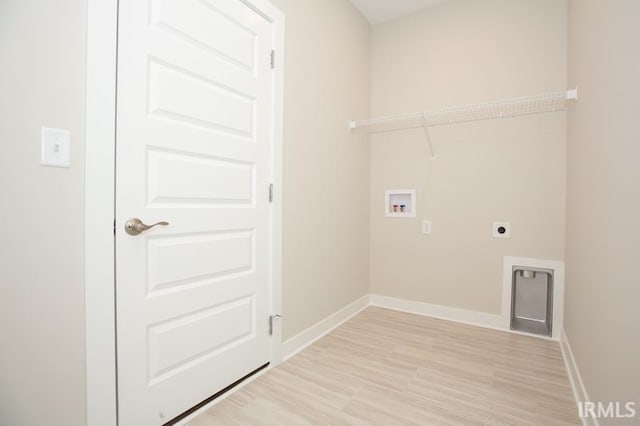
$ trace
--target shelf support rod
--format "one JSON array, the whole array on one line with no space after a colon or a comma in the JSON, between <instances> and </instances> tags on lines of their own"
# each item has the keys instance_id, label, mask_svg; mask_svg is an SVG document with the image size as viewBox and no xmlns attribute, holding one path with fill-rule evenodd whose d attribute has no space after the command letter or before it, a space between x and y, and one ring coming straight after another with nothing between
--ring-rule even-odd
<instances>
[{"instance_id":1,"label":"shelf support rod","mask_svg":"<svg viewBox=\"0 0 640 426\"><path fill-rule=\"evenodd\" d=\"M422 115L422 125L425 135L430 155L432 159L435 159L435 156L432 144L431 138L429 133L427 121L425 112L423 112Z\"/></svg>"}]
</instances>

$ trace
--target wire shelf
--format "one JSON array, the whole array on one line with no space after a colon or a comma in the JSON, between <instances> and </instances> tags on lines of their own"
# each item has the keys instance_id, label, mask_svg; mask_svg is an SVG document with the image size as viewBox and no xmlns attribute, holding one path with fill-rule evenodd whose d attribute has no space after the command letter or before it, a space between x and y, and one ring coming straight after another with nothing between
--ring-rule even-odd
<instances>
[{"instance_id":1,"label":"wire shelf","mask_svg":"<svg viewBox=\"0 0 640 426\"><path fill-rule=\"evenodd\" d=\"M506 99L445 108L436 110L388 116L350 122L350 129L355 130L361 128L369 127L372 134L416 128L424 128L483 120L515 117L519 116L562 111L566 110L569 100L577 100L577 89L574 90L548 93L538 95Z\"/></svg>"}]
</instances>

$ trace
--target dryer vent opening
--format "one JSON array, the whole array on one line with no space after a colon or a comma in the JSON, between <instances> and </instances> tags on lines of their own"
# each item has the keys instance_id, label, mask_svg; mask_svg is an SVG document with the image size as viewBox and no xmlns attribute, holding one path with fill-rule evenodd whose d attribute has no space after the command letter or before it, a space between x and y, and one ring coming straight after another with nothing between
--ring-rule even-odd
<instances>
[{"instance_id":1,"label":"dryer vent opening","mask_svg":"<svg viewBox=\"0 0 640 426\"><path fill-rule=\"evenodd\" d=\"M553 300L553 270L520 266L514 266L512 272L512 293L510 329L533 334L548 336L552 336Z\"/></svg>"}]
</instances>

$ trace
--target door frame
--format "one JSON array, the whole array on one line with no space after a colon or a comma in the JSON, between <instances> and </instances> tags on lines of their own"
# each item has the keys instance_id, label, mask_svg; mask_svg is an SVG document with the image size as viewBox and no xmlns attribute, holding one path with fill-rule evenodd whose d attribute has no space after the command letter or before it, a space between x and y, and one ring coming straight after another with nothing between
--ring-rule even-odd
<instances>
[{"instance_id":1,"label":"door frame","mask_svg":"<svg viewBox=\"0 0 640 426\"><path fill-rule=\"evenodd\" d=\"M87 43L85 125L85 192L84 196L85 218L84 230L85 234L84 264L85 274L86 404L88 426L117 426L116 314L115 283L115 245L114 234L115 212L115 164L117 44L118 0L87 0ZM272 5L269 0L239 0L274 24L275 55L272 142L272 181L274 185L274 200L272 206L272 274L269 292L271 314L281 313L282 249L282 179L285 21L283 13ZM282 360L281 321L275 321L271 352L271 365L278 365Z\"/></svg>"}]
</instances>

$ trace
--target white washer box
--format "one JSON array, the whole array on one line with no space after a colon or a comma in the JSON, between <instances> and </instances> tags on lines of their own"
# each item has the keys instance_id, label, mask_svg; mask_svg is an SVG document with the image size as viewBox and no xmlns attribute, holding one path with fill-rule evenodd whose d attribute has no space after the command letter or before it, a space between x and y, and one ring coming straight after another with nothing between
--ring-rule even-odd
<instances>
[{"instance_id":1,"label":"white washer box","mask_svg":"<svg viewBox=\"0 0 640 426\"><path fill-rule=\"evenodd\" d=\"M416 189L393 189L391 190L385 190L385 217L408 218L412 218L416 217Z\"/></svg>"}]
</instances>

